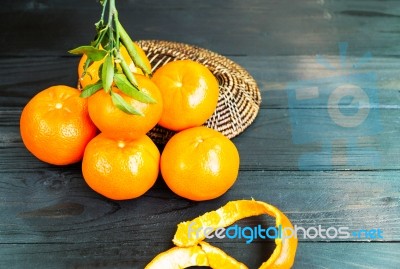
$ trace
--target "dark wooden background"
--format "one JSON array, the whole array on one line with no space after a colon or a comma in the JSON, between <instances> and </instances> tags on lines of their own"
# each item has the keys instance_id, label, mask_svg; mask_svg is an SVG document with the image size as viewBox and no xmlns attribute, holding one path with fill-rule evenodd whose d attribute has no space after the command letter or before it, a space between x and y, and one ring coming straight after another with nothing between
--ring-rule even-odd
<instances>
[{"instance_id":1,"label":"dark wooden background","mask_svg":"<svg viewBox=\"0 0 400 269\"><path fill-rule=\"evenodd\" d=\"M152 189L141 198L122 202L108 200L91 191L83 180L79 164L66 167L55 167L37 160L24 148L19 133L19 119L22 107L38 92L54 84L75 85L77 58L66 53L70 48L90 42L94 33L94 25L100 14L100 7L96 1L2 0L0 14L0 268L142 268L157 254L171 247L176 224L217 208L231 200L255 198L276 205L289 216L293 223L302 226L348 226L351 230L379 228L383 230L384 240L353 239L345 241L300 240L294 268L400 268L400 141L400 2L371 0L300 0L296 1L236 0L215 1L209 0L117 0L120 18L134 39L157 39L183 42L207 48L230 58L246 68L258 82L263 98L262 106L254 124L234 140L241 154L241 170L236 184L227 194L216 200L199 203L182 199L171 193L160 179ZM350 73L365 74L372 79L351 81L367 92L376 92L367 105L374 118L367 118L364 129L343 128L334 124L326 112L329 108L326 102L331 90L328 85L335 85ZM217 242L215 244L254 269L270 254L274 246L272 241L258 241L248 245L241 240ZM320 87L320 97L309 103L296 102L289 98L296 85ZM272 225L273 221L266 218L252 218L239 223L246 225ZM347 41L347 66L342 66L339 45ZM350 101L344 107L357 110L359 104ZM334 68L330 69L320 60L325 58ZM358 65L353 64L361 59L367 59ZM323 149L331 144L330 150Z\"/></svg>"}]
</instances>

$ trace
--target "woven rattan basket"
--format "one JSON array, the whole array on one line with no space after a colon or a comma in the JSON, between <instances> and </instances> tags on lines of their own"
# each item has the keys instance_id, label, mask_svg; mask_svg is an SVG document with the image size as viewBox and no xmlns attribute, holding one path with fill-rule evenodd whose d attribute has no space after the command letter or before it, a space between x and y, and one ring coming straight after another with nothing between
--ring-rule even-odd
<instances>
[{"instance_id":1,"label":"woven rattan basket","mask_svg":"<svg viewBox=\"0 0 400 269\"><path fill-rule=\"evenodd\" d=\"M223 56L205 49L181 43L155 40L142 40L137 42L146 53L152 65L153 72L162 65L175 60L190 59L201 63L210 69L219 82L219 90L220 90L217 108L213 115L208 119L204 125L219 131L229 138L233 138L242 132L252 123L258 113L261 101L260 93L256 83L250 74L239 65ZM158 126L157 126L147 134L158 144L165 144L174 133L174 132Z\"/></svg>"}]
</instances>

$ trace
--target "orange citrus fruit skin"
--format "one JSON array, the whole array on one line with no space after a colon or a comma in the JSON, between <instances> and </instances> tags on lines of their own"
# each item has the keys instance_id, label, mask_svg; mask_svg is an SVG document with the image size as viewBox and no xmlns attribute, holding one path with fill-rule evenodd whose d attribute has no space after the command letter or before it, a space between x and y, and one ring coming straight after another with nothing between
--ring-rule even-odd
<instances>
[{"instance_id":1,"label":"orange citrus fruit skin","mask_svg":"<svg viewBox=\"0 0 400 269\"><path fill-rule=\"evenodd\" d=\"M229 256L219 248L214 247L203 241L197 245L183 248L181 247L174 247L156 256L144 269L160 269L158 268L166 269L187 268L193 266L208 266L211 268L240 269L247 269L247 267L233 258Z\"/></svg>"},{"instance_id":2,"label":"orange citrus fruit skin","mask_svg":"<svg viewBox=\"0 0 400 269\"><path fill-rule=\"evenodd\" d=\"M78 75L80 83L83 89L87 85L96 83L99 79L99 69L104 60L94 62L88 67L86 75L82 77L84 71L84 67L87 56L83 55L80 60L78 67ZM132 73L144 75L141 69L136 67L130 57L125 47L121 45L120 50L122 56L127 63ZM145 53L135 42L134 45L137 51L139 56L143 61L146 67L151 71L151 66L150 62Z\"/></svg>"},{"instance_id":3,"label":"orange citrus fruit skin","mask_svg":"<svg viewBox=\"0 0 400 269\"><path fill-rule=\"evenodd\" d=\"M86 182L93 190L110 199L119 200L133 199L142 195L154 185L159 173L159 164L160 154L158 149L149 137L145 135L135 140L120 140L108 138L105 134L101 133L89 142L85 151L82 163L82 170L83 176Z\"/></svg>"},{"instance_id":4,"label":"orange citrus fruit skin","mask_svg":"<svg viewBox=\"0 0 400 269\"><path fill-rule=\"evenodd\" d=\"M224 194L234 183L238 175L239 165L239 154L234 144L227 138L220 133L212 129L202 126L187 129L176 134L168 141L162 153L160 165L163 178L170 189L178 195L191 200L198 201L208 200L216 198Z\"/></svg>"},{"instance_id":5,"label":"orange citrus fruit skin","mask_svg":"<svg viewBox=\"0 0 400 269\"><path fill-rule=\"evenodd\" d=\"M87 100L79 97L80 93L77 89L62 85L58 85L43 90L33 97L23 109L20 120L20 132L23 142L29 151L39 159L45 162L56 165L68 165L80 161L82 158L86 144L97 134L97 129L90 119L88 114L87 105Z\"/></svg>"},{"instance_id":6,"label":"orange citrus fruit skin","mask_svg":"<svg viewBox=\"0 0 400 269\"><path fill-rule=\"evenodd\" d=\"M298 243L297 237L294 237L290 230L294 229L292 224L285 214L277 208L264 202L252 200L240 200L229 202L225 205L217 210L208 212L194 219L179 223L178 227L173 239L173 243L180 248L186 248L200 245L205 252L212 255L208 255L211 268L240 268L238 267L225 267L219 262L223 262L223 257L227 257L231 261L231 257L227 256L220 250L207 244L203 241L206 237L204 233L197 233L198 229L206 226L214 230L221 227L227 227L239 220L244 218L266 214L275 218L275 227L282 227L283 237L279 237L275 238L276 247L272 254L267 261L262 264L258 269L266 269L291 268L294 262ZM171 255L165 255L159 254L160 260L166 261ZM209 252L207 247L211 247Z\"/></svg>"},{"instance_id":7,"label":"orange citrus fruit skin","mask_svg":"<svg viewBox=\"0 0 400 269\"><path fill-rule=\"evenodd\" d=\"M218 100L219 90L218 82L208 68L199 63L189 60L180 60L168 63L155 71L152 80L159 88L162 94L164 104L163 113L159 125L171 130L177 131L201 125L212 115L216 108Z\"/></svg>"},{"instance_id":8,"label":"orange citrus fruit skin","mask_svg":"<svg viewBox=\"0 0 400 269\"><path fill-rule=\"evenodd\" d=\"M93 95L89 97L88 104L89 115L98 128L109 137L119 139L133 139L144 135L156 125L161 116L163 104L161 94L156 85L148 78L142 75L135 75L138 82L138 85L141 91L149 95L157 102L153 104L142 103L120 92L117 88L111 89L121 95L121 96L132 106L143 114L144 116L128 114L122 111L113 104L110 95L103 90L98 91Z\"/></svg>"}]
</instances>

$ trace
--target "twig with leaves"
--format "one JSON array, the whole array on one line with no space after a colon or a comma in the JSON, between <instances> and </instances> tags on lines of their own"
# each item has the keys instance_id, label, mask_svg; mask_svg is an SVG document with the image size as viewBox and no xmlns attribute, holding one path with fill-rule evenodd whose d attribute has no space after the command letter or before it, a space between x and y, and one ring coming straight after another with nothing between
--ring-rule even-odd
<instances>
[{"instance_id":1,"label":"twig with leaves","mask_svg":"<svg viewBox=\"0 0 400 269\"><path fill-rule=\"evenodd\" d=\"M92 95L103 88L111 97L113 104L120 109L128 114L141 115L141 113L125 101L121 95L114 91L112 87L114 83L119 90L125 94L143 103L155 103L156 101L150 96L139 90L138 84L126 61L122 56L120 49L122 44L125 47L129 55L135 66L142 70L143 74L148 76L151 75L151 71L144 63L127 32L119 21L118 14L114 0L103 0L99 2L102 6L102 11L100 20L95 24L96 28L96 36L90 45L78 47L68 52L73 54L86 55L87 59L84 65L84 70L82 77L86 75L88 67L96 61L102 61L99 70L99 80L92 84L85 86L82 91L81 97L85 98ZM107 24L105 20L105 14L108 6L108 11Z\"/></svg>"}]
</instances>

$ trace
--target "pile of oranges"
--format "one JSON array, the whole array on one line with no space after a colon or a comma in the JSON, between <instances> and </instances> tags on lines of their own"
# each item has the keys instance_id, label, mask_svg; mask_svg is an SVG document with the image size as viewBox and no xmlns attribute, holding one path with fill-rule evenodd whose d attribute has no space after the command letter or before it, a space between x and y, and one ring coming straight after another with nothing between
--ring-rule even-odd
<instances>
[{"instance_id":1,"label":"pile of oranges","mask_svg":"<svg viewBox=\"0 0 400 269\"><path fill-rule=\"evenodd\" d=\"M129 68L137 82L139 90L151 99L151 102L141 102L125 94L113 82L111 97L105 90L99 90L88 98L82 98L80 90L62 85L54 86L44 90L33 97L23 109L20 120L20 130L22 139L28 150L40 160L55 165L66 165L82 161L82 174L87 184L98 193L115 200L131 199L141 196L153 186L160 173L170 189L177 194L185 198L197 201L213 199L222 195L233 185L238 175L239 163L239 154L234 144L227 138L215 130L202 126L215 110L217 105L219 89L217 80L207 68L199 63L188 60L181 60L168 63L157 70L150 79L132 62L128 62ZM165 145L161 155L158 148L146 134L158 124L177 133ZM99 78L100 62L95 62L84 72L85 54L77 67L82 87L95 83ZM124 103L136 108L137 114L128 114L116 106L111 98L123 98ZM141 48L134 44L140 57L151 71L151 64ZM123 58L126 53L122 47L121 52Z\"/></svg>"}]
</instances>

